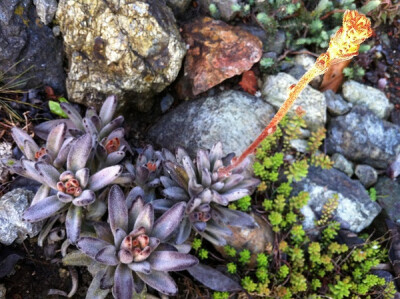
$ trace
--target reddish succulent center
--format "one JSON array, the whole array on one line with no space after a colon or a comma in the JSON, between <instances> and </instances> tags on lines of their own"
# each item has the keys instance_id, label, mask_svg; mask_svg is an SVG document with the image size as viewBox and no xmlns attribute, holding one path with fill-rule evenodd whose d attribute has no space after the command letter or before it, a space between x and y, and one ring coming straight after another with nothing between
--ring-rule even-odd
<instances>
[{"instance_id":1,"label":"reddish succulent center","mask_svg":"<svg viewBox=\"0 0 400 299\"><path fill-rule=\"evenodd\" d=\"M37 160L43 156L43 155L47 154L47 152L46 148L43 147L39 149L35 154L35 159Z\"/></svg>"},{"instance_id":2,"label":"reddish succulent center","mask_svg":"<svg viewBox=\"0 0 400 299\"><path fill-rule=\"evenodd\" d=\"M79 196L82 192L82 189L79 182L73 175L68 175L64 180L60 180L57 184L57 187L58 191L68 194L72 195L75 197Z\"/></svg>"},{"instance_id":3,"label":"reddish succulent center","mask_svg":"<svg viewBox=\"0 0 400 299\"><path fill-rule=\"evenodd\" d=\"M156 163L150 162L149 161L146 165L149 171L151 172L155 172L157 168L157 167Z\"/></svg>"},{"instance_id":4,"label":"reddish succulent center","mask_svg":"<svg viewBox=\"0 0 400 299\"><path fill-rule=\"evenodd\" d=\"M136 236L129 235L124 239L122 245L121 243L121 248L122 248L131 252L133 257L137 256L141 253L143 249L147 247L149 243L149 237L145 234L141 234L141 235L134 237Z\"/></svg>"},{"instance_id":5,"label":"reddish succulent center","mask_svg":"<svg viewBox=\"0 0 400 299\"><path fill-rule=\"evenodd\" d=\"M119 138L116 137L110 140L106 143L105 148L108 154L109 154L118 150L120 146L120 142Z\"/></svg>"}]
</instances>

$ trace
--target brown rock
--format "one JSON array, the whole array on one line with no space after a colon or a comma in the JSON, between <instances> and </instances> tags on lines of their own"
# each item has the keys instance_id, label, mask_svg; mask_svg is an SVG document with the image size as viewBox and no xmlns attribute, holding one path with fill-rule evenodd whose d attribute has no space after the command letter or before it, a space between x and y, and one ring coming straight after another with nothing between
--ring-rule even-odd
<instances>
[{"instance_id":1,"label":"brown rock","mask_svg":"<svg viewBox=\"0 0 400 299\"><path fill-rule=\"evenodd\" d=\"M273 246L274 234L270 226L266 221L256 214L251 213L257 223L259 227L254 229L250 229L242 228L238 227L228 226L233 233L231 237L226 237L227 244L233 247L238 251L243 251L241 250L247 249L251 252L251 256L250 267L255 266L256 262L257 254L264 252ZM221 254L227 258L224 248L216 246L216 248Z\"/></svg>"},{"instance_id":2,"label":"brown rock","mask_svg":"<svg viewBox=\"0 0 400 299\"><path fill-rule=\"evenodd\" d=\"M179 91L182 97L191 97L199 94L222 82L226 79L242 73L250 69L254 64L260 60L262 53L262 42L256 37L241 28L230 26L221 21L214 20L208 17L204 17L185 25L183 29L183 37L190 48L187 53L184 68L184 75L178 85Z\"/></svg>"}]
</instances>

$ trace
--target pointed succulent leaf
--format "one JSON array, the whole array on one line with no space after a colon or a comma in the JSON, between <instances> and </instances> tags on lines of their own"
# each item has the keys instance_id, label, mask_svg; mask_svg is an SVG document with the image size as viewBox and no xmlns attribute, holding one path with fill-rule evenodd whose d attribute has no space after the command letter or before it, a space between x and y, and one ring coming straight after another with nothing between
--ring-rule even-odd
<instances>
[{"instance_id":1,"label":"pointed succulent leaf","mask_svg":"<svg viewBox=\"0 0 400 299\"><path fill-rule=\"evenodd\" d=\"M154 224L153 229L151 236L160 239L160 241L165 241L178 226L180 223L184 214L186 203L184 202L179 202L173 206L160 217L157 220Z\"/></svg>"},{"instance_id":2,"label":"pointed succulent leaf","mask_svg":"<svg viewBox=\"0 0 400 299\"><path fill-rule=\"evenodd\" d=\"M196 161L197 169L198 173L201 174L203 170L204 169L205 169L209 170L211 166L210 164L209 155L205 150L199 150L197 153Z\"/></svg>"},{"instance_id":3,"label":"pointed succulent leaf","mask_svg":"<svg viewBox=\"0 0 400 299\"><path fill-rule=\"evenodd\" d=\"M196 279L206 286L213 290L223 292L229 292L240 291L242 288L238 283L227 276L218 271L211 267L202 264L198 264L186 270Z\"/></svg>"},{"instance_id":4,"label":"pointed succulent leaf","mask_svg":"<svg viewBox=\"0 0 400 299\"><path fill-rule=\"evenodd\" d=\"M132 274L132 272L127 265L123 264L119 264L116 269L115 271L114 278L114 285L112 291L115 299L128 299L132 298L134 288L134 284Z\"/></svg>"},{"instance_id":5,"label":"pointed succulent leaf","mask_svg":"<svg viewBox=\"0 0 400 299\"><path fill-rule=\"evenodd\" d=\"M218 204L223 206L227 206L229 203L228 199L222 196L221 194L214 190L212 190L212 201Z\"/></svg>"},{"instance_id":6,"label":"pointed succulent leaf","mask_svg":"<svg viewBox=\"0 0 400 299\"><path fill-rule=\"evenodd\" d=\"M211 167L214 167L210 169L213 171L216 171L215 166L215 162L223 157L223 153L222 144L223 143L219 142L214 145L213 146L210 151L209 158Z\"/></svg>"},{"instance_id":7,"label":"pointed succulent leaf","mask_svg":"<svg viewBox=\"0 0 400 299\"><path fill-rule=\"evenodd\" d=\"M223 225L219 225L214 221L208 221L206 231L216 236L220 236L224 238L227 237L232 236L233 233L232 232L228 227Z\"/></svg>"},{"instance_id":8,"label":"pointed succulent leaf","mask_svg":"<svg viewBox=\"0 0 400 299\"><path fill-rule=\"evenodd\" d=\"M201 172L201 185L202 185L207 188L209 188L212 182L212 178L209 169L205 168L203 168L203 170Z\"/></svg>"},{"instance_id":9,"label":"pointed succulent leaf","mask_svg":"<svg viewBox=\"0 0 400 299\"><path fill-rule=\"evenodd\" d=\"M17 127L13 127L11 130L11 132L12 136L18 147L24 154L25 152L25 147L24 149L25 143L25 141L29 141L30 144L35 145L36 145L36 151L40 149L39 148L30 135L29 135L24 131L21 129ZM33 160L35 159L31 159L29 160Z\"/></svg>"},{"instance_id":10,"label":"pointed succulent leaf","mask_svg":"<svg viewBox=\"0 0 400 299\"><path fill-rule=\"evenodd\" d=\"M152 237L149 238L149 242L148 246L150 247L152 253L155 249L157 249L160 244L160 240L156 238Z\"/></svg>"},{"instance_id":11,"label":"pointed succulent leaf","mask_svg":"<svg viewBox=\"0 0 400 299\"><path fill-rule=\"evenodd\" d=\"M57 155L61 148L64 142L66 133L66 125L65 123L61 123L53 128L50 132L48 136L46 144L46 148L52 155L54 157Z\"/></svg>"},{"instance_id":12,"label":"pointed succulent leaf","mask_svg":"<svg viewBox=\"0 0 400 299\"><path fill-rule=\"evenodd\" d=\"M189 199L189 195L187 194L185 190L180 187L169 187L165 189L164 189L161 191L162 195L169 199L177 201L186 201Z\"/></svg>"},{"instance_id":13,"label":"pointed succulent leaf","mask_svg":"<svg viewBox=\"0 0 400 299\"><path fill-rule=\"evenodd\" d=\"M98 133L102 128L102 122L99 116L95 115L93 115L89 117L90 121L92 122L95 127Z\"/></svg>"},{"instance_id":14,"label":"pointed succulent leaf","mask_svg":"<svg viewBox=\"0 0 400 299\"><path fill-rule=\"evenodd\" d=\"M107 151L104 146L100 143L98 143L95 148L96 148L95 154L98 159L98 160L103 161L107 159Z\"/></svg>"},{"instance_id":15,"label":"pointed succulent leaf","mask_svg":"<svg viewBox=\"0 0 400 299\"><path fill-rule=\"evenodd\" d=\"M258 225L255 221L253 217L246 213L241 212L236 210L231 210L231 209L219 206L214 206L214 212L220 213L219 214L220 220L227 225L252 229L253 229L259 226Z\"/></svg>"},{"instance_id":16,"label":"pointed succulent leaf","mask_svg":"<svg viewBox=\"0 0 400 299\"><path fill-rule=\"evenodd\" d=\"M158 291L166 295L170 295L171 296L176 294L178 290L176 285L174 281L171 276L167 273L158 271L152 271L152 273L148 275L138 272L136 272L137 274L140 278L142 280L148 285Z\"/></svg>"},{"instance_id":17,"label":"pointed succulent leaf","mask_svg":"<svg viewBox=\"0 0 400 299\"><path fill-rule=\"evenodd\" d=\"M58 152L57 157L54 159L53 164L56 168L60 168L63 167L67 160L68 154L71 147L74 143L74 139L75 140L73 137L69 137L65 139L59 151Z\"/></svg>"},{"instance_id":18,"label":"pointed succulent leaf","mask_svg":"<svg viewBox=\"0 0 400 299\"><path fill-rule=\"evenodd\" d=\"M115 231L119 228L127 232L128 228L128 210L126 205L125 198L124 194L120 187L114 184L110 189L108 197L109 217L109 221L112 232L115 234Z\"/></svg>"},{"instance_id":19,"label":"pointed succulent leaf","mask_svg":"<svg viewBox=\"0 0 400 299\"><path fill-rule=\"evenodd\" d=\"M122 186L126 186L129 187L132 183L134 181L134 177L132 174L124 172L121 172L121 174L113 180L110 184L114 184Z\"/></svg>"},{"instance_id":20,"label":"pointed succulent leaf","mask_svg":"<svg viewBox=\"0 0 400 299\"><path fill-rule=\"evenodd\" d=\"M33 199L32 200L31 205L33 205L40 201L41 200L47 197L48 197L50 191L50 187L44 184L42 184L36 193Z\"/></svg>"},{"instance_id":21,"label":"pointed succulent leaf","mask_svg":"<svg viewBox=\"0 0 400 299\"><path fill-rule=\"evenodd\" d=\"M103 126L109 123L112 119L116 109L117 105L117 99L115 95L110 95L112 96L108 96L104 102L100 110L99 116L101 119L103 123Z\"/></svg>"},{"instance_id":22,"label":"pointed succulent leaf","mask_svg":"<svg viewBox=\"0 0 400 299\"><path fill-rule=\"evenodd\" d=\"M93 203L96 199L95 193L91 190L84 190L81 195L80 195L73 200L73 205L81 207L86 206L87 206Z\"/></svg>"},{"instance_id":23,"label":"pointed succulent leaf","mask_svg":"<svg viewBox=\"0 0 400 299\"><path fill-rule=\"evenodd\" d=\"M77 129L84 131L84 128L82 122L83 121L81 116L79 113L71 104L67 103L60 103L60 106L64 112L68 115L69 118Z\"/></svg>"},{"instance_id":24,"label":"pointed succulent leaf","mask_svg":"<svg viewBox=\"0 0 400 299\"><path fill-rule=\"evenodd\" d=\"M191 255L178 252L170 251L156 251L151 254L147 260L150 264L152 269L158 271L181 271L186 269L197 264L198 264L198 259Z\"/></svg>"},{"instance_id":25,"label":"pointed succulent leaf","mask_svg":"<svg viewBox=\"0 0 400 299\"><path fill-rule=\"evenodd\" d=\"M247 189L233 189L225 193L221 194L223 198L229 201L230 202L238 200L250 194L250 191Z\"/></svg>"},{"instance_id":26,"label":"pointed succulent leaf","mask_svg":"<svg viewBox=\"0 0 400 299\"><path fill-rule=\"evenodd\" d=\"M68 203L74 200L74 197L72 195L64 193L64 192L59 191L58 193L57 191L57 196L58 200L59 200L64 203Z\"/></svg>"},{"instance_id":27,"label":"pointed succulent leaf","mask_svg":"<svg viewBox=\"0 0 400 299\"><path fill-rule=\"evenodd\" d=\"M118 128L112 131L108 136L106 140L108 141L114 138L116 138L120 139L121 142L123 140L125 135L125 131L124 128L120 127L122 128Z\"/></svg>"},{"instance_id":28,"label":"pointed succulent leaf","mask_svg":"<svg viewBox=\"0 0 400 299\"><path fill-rule=\"evenodd\" d=\"M140 166L138 167L136 167L135 178L135 182L139 185L144 185L148 179L149 177L149 173L150 173L146 166Z\"/></svg>"},{"instance_id":29,"label":"pointed succulent leaf","mask_svg":"<svg viewBox=\"0 0 400 299\"><path fill-rule=\"evenodd\" d=\"M169 161L165 161L167 162L164 162L164 168L165 170L176 183L181 187L186 190L188 189L188 185L189 179L185 169L177 164L173 163Z\"/></svg>"},{"instance_id":30,"label":"pointed succulent leaf","mask_svg":"<svg viewBox=\"0 0 400 299\"><path fill-rule=\"evenodd\" d=\"M133 228L135 222L139 214L142 210L145 204L141 196L139 196L130 204L131 206L128 211L129 217L129 230L130 232ZM129 206L128 202L127 205Z\"/></svg>"},{"instance_id":31,"label":"pointed succulent leaf","mask_svg":"<svg viewBox=\"0 0 400 299\"><path fill-rule=\"evenodd\" d=\"M182 164L183 157L187 156L188 158L189 156L189 155L186 150L182 147L178 146L176 149L175 153L176 159L176 161L180 164ZM193 168L194 170L194 167Z\"/></svg>"},{"instance_id":32,"label":"pointed succulent leaf","mask_svg":"<svg viewBox=\"0 0 400 299\"><path fill-rule=\"evenodd\" d=\"M196 170L194 165L190 157L188 156L183 156L182 159L182 165L184 168L189 179L189 180L194 179L192 180L197 180Z\"/></svg>"},{"instance_id":33,"label":"pointed succulent leaf","mask_svg":"<svg viewBox=\"0 0 400 299\"><path fill-rule=\"evenodd\" d=\"M76 179L79 181L81 188L85 188L87 185L89 180L90 174L90 172L88 168L82 168L77 171L75 175Z\"/></svg>"},{"instance_id":34,"label":"pointed succulent leaf","mask_svg":"<svg viewBox=\"0 0 400 299\"><path fill-rule=\"evenodd\" d=\"M114 234L113 242L116 248L119 248L122 242L127 235L127 234L123 229L119 228L117 228Z\"/></svg>"},{"instance_id":35,"label":"pointed succulent leaf","mask_svg":"<svg viewBox=\"0 0 400 299\"><path fill-rule=\"evenodd\" d=\"M70 206L67 213L65 225L68 238L71 242L73 244L75 244L79 237L82 223L82 208L77 206L71 205Z\"/></svg>"},{"instance_id":36,"label":"pointed succulent leaf","mask_svg":"<svg viewBox=\"0 0 400 299\"><path fill-rule=\"evenodd\" d=\"M179 245L183 244L189 237L191 232L191 226L190 222L187 217L184 217L181 224L180 224L175 242Z\"/></svg>"},{"instance_id":37,"label":"pointed succulent leaf","mask_svg":"<svg viewBox=\"0 0 400 299\"><path fill-rule=\"evenodd\" d=\"M159 186L160 186L160 179L158 178L156 178L152 180L147 183L147 186L150 188L155 188Z\"/></svg>"},{"instance_id":38,"label":"pointed succulent leaf","mask_svg":"<svg viewBox=\"0 0 400 299\"><path fill-rule=\"evenodd\" d=\"M111 244L103 240L97 238L89 237L82 237L77 240L76 245L78 249L87 255L94 259L98 252L103 248Z\"/></svg>"},{"instance_id":39,"label":"pointed succulent leaf","mask_svg":"<svg viewBox=\"0 0 400 299\"><path fill-rule=\"evenodd\" d=\"M51 155L50 157L50 154L45 154L40 157L39 158L37 161L39 162L43 162L48 164L52 164L53 159Z\"/></svg>"},{"instance_id":40,"label":"pointed succulent leaf","mask_svg":"<svg viewBox=\"0 0 400 299\"><path fill-rule=\"evenodd\" d=\"M105 162L105 166L110 166L118 164L125 156L126 155L124 151L117 151L110 153L107 157Z\"/></svg>"},{"instance_id":41,"label":"pointed succulent leaf","mask_svg":"<svg viewBox=\"0 0 400 299\"><path fill-rule=\"evenodd\" d=\"M109 226L109 225L103 222L94 222L93 225L95 231L97 236L101 239L111 244L113 243L114 239L113 235Z\"/></svg>"},{"instance_id":42,"label":"pointed succulent leaf","mask_svg":"<svg viewBox=\"0 0 400 299\"><path fill-rule=\"evenodd\" d=\"M98 135L98 132L96 127L91 120L91 119L85 117L84 119L83 117L83 125L85 129L85 131L91 135Z\"/></svg>"},{"instance_id":43,"label":"pointed succulent leaf","mask_svg":"<svg viewBox=\"0 0 400 299\"><path fill-rule=\"evenodd\" d=\"M86 298L97 299L102 299L106 298L112 285L109 288L105 288L106 289L101 288L101 279L104 275L104 270L102 271L98 271L94 277L88 289L86 294Z\"/></svg>"},{"instance_id":44,"label":"pointed succulent leaf","mask_svg":"<svg viewBox=\"0 0 400 299\"><path fill-rule=\"evenodd\" d=\"M190 200L187 204L186 209L186 213L189 214L193 212L202 202L203 201L199 198L194 198Z\"/></svg>"},{"instance_id":45,"label":"pointed succulent leaf","mask_svg":"<svg viewBox=\"0 0 400 299\"><path fill-rule=\"evenodd\" d=\"M52 120L40 123L39 125L35 126L34 131L36 135L40 138L46 141L49 133L53 128L61 123L65 123L67 127L67 130L72 129L76 129L76 128L72 121L68 119L55 119L57 120Z\"/></svg>"},{"instance_id":46,"label":"pointed succulent leaf","mask_svg":"<svg viewBox=\"0 0 400 299\"><path fill-rule=\"evenodd\" d=\"M43 176L40 175L38 170L35 167L36 162L25 159L22 159L20 163L21 164L15 164L12 168L13 171L18 174L25 177L30 178L43 184L48 185L45 181Z\"/></svg>"},{"instance_id":47,"label":"pointed succulent leaf","mask_svg":"<svg viewBox=\"0 0 400 299\"><path fill-rule=\"evenodd\" d=\"M36 222L47 218L53 215L63 208L65 204L65 203L59 201L56 195L54 195L45 198L41 200L34 205L30 206L24 213L23 215L23 219L30 222Z\"/></svg>"},{"instance_id":48,"label":"pointed succulent leaf","mask_svg":"<svg viewBox=\"0 0 400 299\"><path fill-rule=\"evenodd\" d=\"M231 174L224 182L224 188L220 191L224 192L228 191L233 188L237 186L242 180L243 182L244 177L243 175L237 174Z\"/></svg>"},{"instance_id":49,"label":"pointed succulent leaf","mask_svg":"<svg viewBox=\"0 0 400 299\"><path fill-rule=\"evenodd\" d=\"M200 233L204 232L206 230L207 224L208 223L204 222L198 221L200 222L192 222L192 224L196 231Z\"/></svg>"},{"instance_id":50,"label":"pointed succulent leaf","mask_svg":"<svg viewBox=\"0 0 400 299\"><path fill-rule=\"evenodd\" d=\"M257 186L259 185L260 181L259 179L255 178L248 178L246 179L245 179L237 185L235 189L248 189L250 194L251 193L252 193Z\"/></svg>"},{"instance_id":51,"label":"pointed succulent leaf","mask_svg":"<svg viewBox=\"0 0 400 299\"><path fill-rule=\"evenodd\" d=\"M86 255L82 252L78 250L75 250L70 252L64 257L62 259L63 264L67 266L89 266L93 261L90 257Z\"/></svg>"},{"instance_id":52,"label":"pointed succulent leaf","mask_svg":"<svg viewBox=\"0 0 400 299\"><path fill-rule=\"evenodd\" d=\"M144 227L147 233L150 233L152 229L154 222L154 210L152 205L150 204L146 204L140 212L137 217L134 225L134 229L142 227Z\"/></svg>"},{"instance_id":53,"label":"pointed succulent leaf","mask_svg":"<svg viewBox=\"0 0 400 299\"><path fill-rule=\"evenodd\" d=\"M72 171L75 172L79 170L80 169L84 168L90 155L92 148L92 136L89 134L85 134L77 139L75 143L71 146L67 159L67 169Z\"/></svg>"},{"instance_id":54,"label":"pointed succulent leaf","mask_svg":"<svg viewBox=\"0 0 400 299\"><path fill-rule=\"evenodd\" d=\"M146 274L150 274L151 272L151 267L149 262L148 261L145 261L141 262L135 263L137 262L135 262L128 264L128 267L135 272L140 272Z\"/></svg>"},{"instance_id":55,"label":"pointed succulent leaf","mask_svg":"<svg viewBox=\"0 0 400 299\"><path fill-rule=\"evenodd\" d=\"M24 143L23 150L24 148L23 154L24 152L25 157L32 161L35 161L35 155L39 148L36 143L32 142L29 140L25 140Z\"/></svg>"},{"instance_id":56,"label":"pointed succulent leaf","mask_svg":"<svg viewBox=\"0 0 400 299\"><path fill-rule=\"evenodd\" d=\"M39 173L39 174L43 179L43 180L47 185L53 189L57 190L57 183L59 179L60 175L60 174L56 168L55 169L52 165L42 162L38 162L35 164L35 168Z\"/></svg>"},{"instance_id":57,"label":"pointed succulent leaf","mask_svg":"<svg viewBox=\"0 0 400 299\"><path fill-rule=\"evenodd\" d=\"M87 118L91 118L93 116L98 116L96 109L93 107L88 107L85 112L85 117Z\"/></svg>"},{"instance_id":58,"label":"pointed succulent leaf","mask_svg":"<svg viewBox=\"0 0 400 299\"><path fill-rule=\"evenodd\" d=\"M162 213L166 211L170 208L172 207L172 206L175 202L171 200L165 199L157 199L152 201L153 208L154 206L155 211L159 212L163 212Z\"/></svg>"},{"instance_id":59,"label":"pointed succulent leaf","mask_svg":"<svg viewBox=\"0 0 400 299\"><path fill-rule=\"evenodd\" d=\"M95 260L101 263L112 266L116 266L119 262L116 256L116 248L112 245L108 245L99 250L95 257Z\"/></svg>"},{"instance_id":60,"label":"pointed succulent leaf","mask_svg":"<svg viewBox=\"0 0 400 299\"><path fill-rule=\"evenodd\" d=\"M174 155L168 150L164 148L162 150L162 155L165 161L176 162L176 159Z\"/></svg>"},{"instance_id":61,"label":"pointed succulent leaf","mask_svg":"<svg viewBox=\"0 0 400 299\"><path fill-rule=\"evenodd\" d=\"M118 165L114 165L116 166L111 166L103 169L94 174L90 177L89 182L88 188L92 190L93 191L97 191L103 188L111 183L122 174L122 166Z\"/></svg>"},{"instance_id":62,"label":"pointed succulent leaf","mask_svg":"<svg viewBox=\"0 0 400 299\"><path fill-rule=\"evenodd\" d=\"M121 130L123 131L118 131L118 134L111 134L111 132L113 132L118 129L122 125L124 121L124 117L123 116L119 116L104 126L99 133L99 138L103 138L108 136L108 139L112 139L112 138L116 137L121 138L125 135L123 129ZM110 137L110 136L114 136L111 138Z\"/></svg>"},{"instance_id":63,"label":"pointed succulent leaf","mask_svg":"<svg viewBox=\"0 0 400 299\"><path fill-rule=\"evenodd\" d=\"M137 186L132 189L131 190L128 194L126 198L127 206L129 207L132 205L133 201L137 199L139 197L144 198L145 194L144 195L144 190L139 186Z\"/></svg>"},{"instance_id":64,"label":"pointed succulent leaf","mask_svg":"<svg viewBox=\"0 0 400 299\"><path fill-rule=\"evenodd\" d=\"M175 187L179 187L179 185L174 181L168 177L164 176L161 176L160 178L161 184L162 184L164 188Z\"/></svg>"},{"instance_id":65,"label":"pointed succulent leaf","mask_svg":"<svg viewBox=\"0 0 400 299\"><path fill-rule=\"evenodd\" d=\"M188 192L191 198L196 196L204 190L204 186L198 183L196 179L195 178L191 178L189 181L188 188Z\"/></svg>"}]
</instances>

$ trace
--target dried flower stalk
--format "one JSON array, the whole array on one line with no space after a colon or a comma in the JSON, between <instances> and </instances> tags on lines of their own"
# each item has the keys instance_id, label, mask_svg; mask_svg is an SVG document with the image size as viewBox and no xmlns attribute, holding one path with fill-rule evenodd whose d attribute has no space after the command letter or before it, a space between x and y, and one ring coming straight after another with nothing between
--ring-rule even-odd
<instances>
[{"instance_id":1,"label":"dried flower stalk","mask_svg":"<svg viewBox=\"0 0 400 299\"><path fill-rule=\"evenodd\" d=\"M238 157L234 157L230 165L219 169L219 176L226 176L236 167L249 155L253 153L261 142L269 135L275 132L277 126L282 119L287 113L292 106L295 100L301 92L313 78L326 72L329 67L343 61L348 60L357 55L361 43L372 35L371 22L366 16L355 11L346 10L344 14L343 19L343 25L330 40L328 51L320 55L311 69L306 72L297 84L290 86L290 91L288 97L268 125L249 147Z\"/></svg>"}]
</instances>

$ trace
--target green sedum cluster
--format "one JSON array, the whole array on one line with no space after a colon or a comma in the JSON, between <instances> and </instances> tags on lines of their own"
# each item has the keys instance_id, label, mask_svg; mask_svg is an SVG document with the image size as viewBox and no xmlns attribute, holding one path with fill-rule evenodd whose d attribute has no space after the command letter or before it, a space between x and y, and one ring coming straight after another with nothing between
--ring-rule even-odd
<instances>
[{"instance_id":1,"label":"green sedum cluster","mask_svg":"<svg viewBox=\"0 0 400 299\"><path fill-rule=\"evenodd\" d=\"M393 281L388 283L383 279L371 273L372 268L387 261L387 252L381 239L373 240L369 238L362 244L350 247L339 242L338 235L340 224L331 220L333 212L338 208L338 194L333 195L323 207L321 218L316 223L316 227L313 232L304 230L301 222L303 217L300 210L309 201L309 194L303 191L297 194L292 193L292 181L304 178L307 174L309 164L329 168L332 164L328 157L318 151L325 136L325 129L320 129L310 135L308 142L308 153L295 153L290 147L290 138L300 138L300 128L305 128L301 114L289 119L285 119L282 126L262 143L256 154L257 160L254 164L254 172L262 181L258 188L258 192L254 197L258 201L252 205L259 206L258 210L265 210L265 216L275 233L274 244L268 244L265 252L257 254L256 265L250 268L251 253L247 250L237 251L229 246L225 246L224 250L230 261L226 265L226 271L240 279L243 289L254 298L333 298L337 299L348 298L376 298L373 296L379 294L380 298L393 298L396 291ZM213 298L227 298L227 293L215 292ZM239 201L234 204L240 208ZM248 197L242 200L247 203Z\"/></svg>"}]
</instances>

